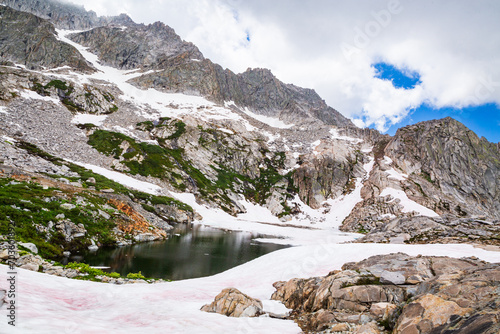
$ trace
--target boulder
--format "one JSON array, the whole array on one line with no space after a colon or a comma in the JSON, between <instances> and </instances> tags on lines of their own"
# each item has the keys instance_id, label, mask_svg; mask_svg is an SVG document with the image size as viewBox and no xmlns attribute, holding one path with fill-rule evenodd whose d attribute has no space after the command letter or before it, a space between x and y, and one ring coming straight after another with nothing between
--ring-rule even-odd
<instances>
[{"instance_id":1,"label":"boulder","mask_svg":"<svg viewBox=\"0 0 500 334\"><path fill-rule=\"evenodd\" d=\"M263 314L262 307L262 303L260 300L252 298L244 294L235 288L226 288L219 293L211 304L204 305L200 310L207 312L212 312L221 314L232 317L255 317Z\"/></svg>"},{"instance_id":2,"label":"boulder","mask_svg":"<svg viewBox=\"0 0 500 334\"><path fill-rule=\"evenodd\" d=\"M32 263L29 263L25 264L19 267L22 269L24 269L32 271L38 271L40 266L38 264Z\"/></svg>"},{"instance_id":3,"label":"boulder","mask_svg":"<svg viewBox=\"0 0 500 334\"><path fill-rule=\"evenodd\" d=\"M18 244L26 248L32 252L33 253L37 254L38 252L38 250L35 244L31 243L20 243Z\"/></svg>"}]
</instances>

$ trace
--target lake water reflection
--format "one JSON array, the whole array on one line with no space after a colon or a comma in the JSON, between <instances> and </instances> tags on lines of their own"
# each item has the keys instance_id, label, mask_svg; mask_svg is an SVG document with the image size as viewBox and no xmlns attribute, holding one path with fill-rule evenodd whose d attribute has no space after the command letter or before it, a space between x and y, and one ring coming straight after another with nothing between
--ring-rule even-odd
<instances>
[{"instance_id":1,"label":"lake water reflection","mask_svg":"<svg viewBox=\"0 0 500 334\"><path fill-rule=\"evenodd\" d=\"M265 243L259 243L251 240L259 236L244 232L227 231L195 225L191 226L180 224L174 228L168 240L114 248L103 248L94 253L86 253L82 261L92 266L106 266L112 268L109 270L125 275L130 272L137 272L141 271L144 276L149 277L177 280L207 276L216 274L256 258L262 255L288 246Z\"/></svg>"}]
</instances>

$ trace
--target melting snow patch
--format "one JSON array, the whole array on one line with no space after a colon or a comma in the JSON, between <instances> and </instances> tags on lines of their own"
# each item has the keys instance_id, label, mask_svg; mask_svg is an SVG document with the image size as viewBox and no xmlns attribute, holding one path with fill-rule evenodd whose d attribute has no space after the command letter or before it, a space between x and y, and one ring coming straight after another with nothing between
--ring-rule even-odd
<instances>
[{"instance_id":1,"label":"melting snow patch","mask_svg":"<svg viewBox=\"0 0 500 334\"><path fill-rule=\"evenodd\" d=\"M42 96L33 91L29 90L22 90L20 93L20 95L24 98L29 99L44 100L42 101L52 102L56 104L59 104L60 102L58 99L46 96Z\"/></svg>"},{"instance_id":2,"label":"melting snow patch","mask_svg":"<svg viewBox=\"0 0 500 334\"><path fill-rule=\"evenodd\" d=\"M404 191L391 188L385 188L380 195L381 197L389 195L400 200L400 203L403 207L403 212L412 212L414 211L418 213L423 216L435 217L440 216L436 212L423 206L408 198L408 197Z\"/></svg>"},{"instance_id":3,"label":"melting snow patch","mask_svg":"<svg viewBox=\"0 0 500 334\"><path fill-rule=\"evenodd\" d=\"M73 117L71 123L76 124L84 124L88 123L93 124L97 126L101 126L107 117L107 115L102 115L82 114L78 114Z\"/></svg>"},{"instance_id":4,"label":"melting snow patch","mask_svg":"<svg viewBox=\"0 0 500 334\"><path fill-rule=\"evenodd\" d=\"M244 113L253 118L259 121L272 127L286 129L290 128L294 126L294 124L287 124L277 118L261 115L256 114L252 112L247 108L245 107L243 111ZM234 101L233 104L234 106Z\"/></svg>"},{"instance_id":5,"label":"melting snow patch","mask_svg":"<svg viewBox=\"0 0 500 334\"><path fill-rule=\"evenodd\" d=\"M337 129L333 129L333 127L330 131L331 136L332 134L332 139L335 139L347 141L354 143L360 143L364 141L362 139L345 136L341 136L338 132Z\"/></svg>"}]
</instances>

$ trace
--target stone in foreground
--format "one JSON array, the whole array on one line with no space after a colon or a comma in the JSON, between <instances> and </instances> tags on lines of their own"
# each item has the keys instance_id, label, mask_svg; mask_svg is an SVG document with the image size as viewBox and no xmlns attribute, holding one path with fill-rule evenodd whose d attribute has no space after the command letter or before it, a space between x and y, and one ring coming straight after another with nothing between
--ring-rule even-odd
<instances>
[{"instance_id":1,"label":"stone in foreground","mask_svg":"<svg viewBox=\"0 0 500 334\"><path fill-rule=\"evenodd\" d=\"M219 293L211 304L204 305L200 310L207 312L212 312L222 314L231 317L256 317L263 314L262 307L262 303L260 300L252 298L244 294L235 288L226 288Z\"/></svg>"}]
</instances>

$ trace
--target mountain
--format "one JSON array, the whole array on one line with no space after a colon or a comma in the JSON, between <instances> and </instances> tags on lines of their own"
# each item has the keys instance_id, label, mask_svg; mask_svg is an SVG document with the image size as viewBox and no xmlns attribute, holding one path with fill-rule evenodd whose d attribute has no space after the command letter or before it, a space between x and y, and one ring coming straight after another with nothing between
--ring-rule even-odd
<instances>
[{"instance_id":1,"label":"mountain","mask_svg":"<svg viewBox=\"0 0 500 334\"><path fill-rule=\"evenodd\" d=\"M89 234L75 242L70 228L62 239L50 228L46 237L64 249L129 242L161 238L161 233L147 233L147 226L156 231L168 229L170 224L203 219L198 211L219 209L234 216L252 212L256 206L269 213L278 223L367 233L361 241L389 241L395 239L411 242L467 242L478 240L483 243L498 244L498 221L500 217L500 146L477 136L462 124L450 118L419 123L399 129L394 138L371 129L361 129L324 101L315 91L282 82L266 69L252 69L236 74L205 58L196 46L181 39L173 29L162 23L136 24L128 16L101 17L80 7L56 1L4 1L0 11L0 132L3 150L0 157L5 176L37 179L69 193L90 189L98 197L110 202L121 218L113 220L116 228L102 237L103 230L93 230L85 224L96 224L96 218L89 216L84 225ZM186 194L192 194L197 200L185 205ZM32 240L49 250L40 238ZM1 222L6 226L9 219L4 215ZM136 222L129 229L124 222ZM27 229L36 227L26 220Z\"/></svg>"}]
</instances>

